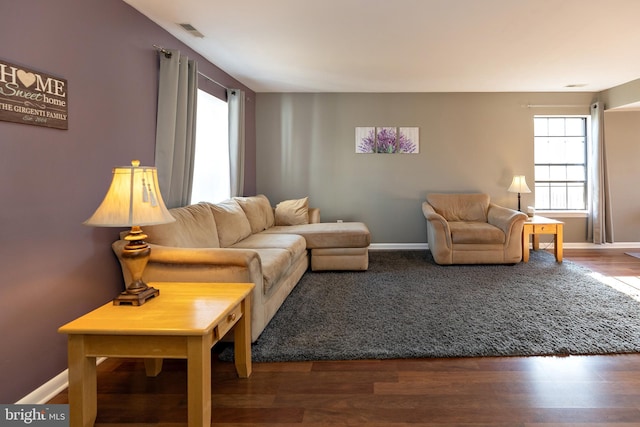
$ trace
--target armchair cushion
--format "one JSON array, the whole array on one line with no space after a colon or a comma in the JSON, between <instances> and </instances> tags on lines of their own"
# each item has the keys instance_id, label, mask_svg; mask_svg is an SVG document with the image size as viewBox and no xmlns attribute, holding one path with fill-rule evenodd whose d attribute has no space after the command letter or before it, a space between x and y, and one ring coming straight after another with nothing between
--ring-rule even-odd
<instances>
[{"instance_id":1,"label":"armchair cushion","mask_svg":"<svg viewBox=\"0 0 640 427\"><path fill-rule=\"evenodd\" d=\"M464 221L487 222L487 212L489 207L490 199L489 194L451 194L433 193L427 195L427 202L433 207L436 212L442 216L448 221Z\"/></svg>"},{"instance_id":2,"label":"armchair cushion","mask_svg":"<svg viewBox=\"0 0 640 427\"><path fill-rule=\"evenodd\" d=\"M454 244L483 244L487 243L492 244L504 244L505 240L505 234L499 228L488 223L455 221L453 222L449 222L449 226L451 234L451 239Z\"/></svg>"}]
</instances>

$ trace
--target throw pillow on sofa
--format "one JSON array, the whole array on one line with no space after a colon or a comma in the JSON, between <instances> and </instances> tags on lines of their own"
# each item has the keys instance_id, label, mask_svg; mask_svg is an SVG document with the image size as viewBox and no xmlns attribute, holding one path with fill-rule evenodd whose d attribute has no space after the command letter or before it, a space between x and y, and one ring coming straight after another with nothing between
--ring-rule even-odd
<instances>
[{"instance_id":1,"label":"throw pillow on sofa","mask_svg":"<svg viewBox=\"0 0 640 427\"><path fill-rule=\"evenodd\" d=\"M277 204L275 210L275 225L285 226L292 225L308 224L308 197L306 197L301 199L289 200L284 201Z\"/></svg>"},{"instance_id":2,"label":"throw pillow on sofa","mask_svg":"<svg viewBox=\"0 0 640 427\"><path fill-rule=\"evenodd\" d=\"M176 221L171 223L148 226L145 226L143 230L148 235L147 242L164 246L188 248L219 248L219 238L214 218L210 209L210 204L205 202L200 203L171 209L169 211Z\"/></svg>"},{"instance_id":3,"label":"throw pillow on sofa","mask_svg":"<svg viewBox=\"0 0 640 427\"><path fill-rule=\"evenodd\" d=\"M236 200L230 199L222 202L210 205L214 216L217 230L220 241L220 247L224 248L229 247L251 235L251 227L247 218L244 212Z\"/></svg>"},{"instance_id":4,"label":"throw pillow on sofa","mask_svg":"<svg viewBox=\"0 0 640 427\"><path fill-rule=\"evenodd\" d=\"M263 195L256 195L258 196L244 197L234 197L245 213L250 224L252 233L258 233L273 226L275 222L273 209L267 197Z\"/></svg>"}]
</instances>

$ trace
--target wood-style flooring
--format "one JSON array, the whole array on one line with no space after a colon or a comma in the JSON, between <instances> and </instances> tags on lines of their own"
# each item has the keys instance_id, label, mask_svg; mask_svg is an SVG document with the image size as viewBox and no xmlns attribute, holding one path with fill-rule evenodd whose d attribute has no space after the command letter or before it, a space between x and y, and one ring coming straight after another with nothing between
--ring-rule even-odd
<instances>
[{"instance_id":1,"label":"wood-style flooring","mask_svg":"<svg viewBox=\"0 0 640 427\"><path fill-rule=\"evenodd\" d=\"M493 426L498 427L567 427L640 426L640 354L602 356L464 358L283 363L254 363L252 376L246 380L237 378L233 364L214 360L212 371L212 426L314 426L465 427ZM143 361L132 359L110 359L98 366L98 407L97 426L186 425L186 362L182 360L166 360L161 374L155 378L146 378ZM633 291L640 288L640 259L625 255L624 249L582 250L565 250L565 259L581 264L599 273L615 286ZM49 403L67 403L67 394L63 391Z\"/></svg>"}]
</instances>

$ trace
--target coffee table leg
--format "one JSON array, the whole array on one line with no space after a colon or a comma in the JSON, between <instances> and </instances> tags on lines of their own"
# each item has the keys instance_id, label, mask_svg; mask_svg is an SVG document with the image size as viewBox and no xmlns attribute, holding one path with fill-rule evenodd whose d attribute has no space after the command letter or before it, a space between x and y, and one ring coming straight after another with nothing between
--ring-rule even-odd
<instances>
[{"instance_id":1,"label":"coffee table leg","mask_svg":"<svg viewBox=\"0 0 640 427\"><path fill-rule=\"evenodd\" d=\"M211 423L211 350L207 342L210 337L206 336L198 336L188 337L187 342L187 374L188 390L187 394L188 416L188 427L209 427Z\"/></svg>"},{"instance_id":2,"label":"coffee table leg","mask_svg":"<svg viewBox=\"0 0 640 427\"><path fill-rule=\"evenodd\" d=\"M97 391L96 368L96 357L85 357L85 344L83 335L68 335L68 379L69 383L68 388L68 396L70 408L70 427L89 427L94 425L97 414Z\"/></svg>"},{"instance_id":3,"label":"coffee table leg","mask_svg":"<svg viewBox=\"0 0 640 427\"><path fill-rule=\"evenodd\" d=\"M243 315L238 321L234 327L234 345L235 365L237 373L240 378L248 378L252 372L251 349L251 296L250 294L241 302Z\"/></svg>"}]
</instances>

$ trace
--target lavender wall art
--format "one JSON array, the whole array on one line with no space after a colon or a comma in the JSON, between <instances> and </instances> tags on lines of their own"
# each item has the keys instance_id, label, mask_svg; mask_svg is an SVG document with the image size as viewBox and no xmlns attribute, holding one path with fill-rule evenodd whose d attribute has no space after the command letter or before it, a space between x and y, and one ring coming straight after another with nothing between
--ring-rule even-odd
<instances>
[{"instance_id":1,"label":"lavender wall art","mask_svg":"<svg viewBox=\"0 0 640 427\"><path fill-rule=\"evenodd\" d=\"M419 127L356 127L355 134L355 151L360 154L371 153L393 154L398 153L415 154L419 153Z\"/></svg>"}]
</instances>

